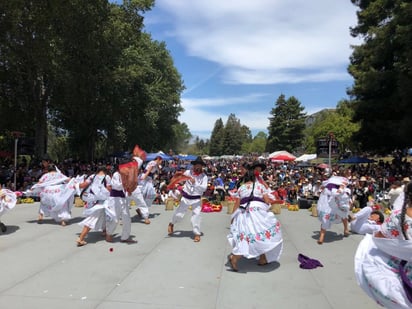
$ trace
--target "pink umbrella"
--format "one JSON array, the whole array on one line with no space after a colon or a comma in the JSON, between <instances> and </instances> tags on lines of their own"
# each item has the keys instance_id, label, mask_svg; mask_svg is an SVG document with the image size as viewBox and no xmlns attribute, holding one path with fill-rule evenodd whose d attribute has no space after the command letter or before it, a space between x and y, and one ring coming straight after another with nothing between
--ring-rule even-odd
<instances>
[{"instance_id":1,"label":"pink umbrella","mask_svg":"<svg viewBox=\"0 0 412 309\"><path fill-rule=\"evenodd\" d=\"M329 165L325 163L322 163L317 166L317 167L321 169L325 169L329 167Z\"/></svg>"}]
</instances>

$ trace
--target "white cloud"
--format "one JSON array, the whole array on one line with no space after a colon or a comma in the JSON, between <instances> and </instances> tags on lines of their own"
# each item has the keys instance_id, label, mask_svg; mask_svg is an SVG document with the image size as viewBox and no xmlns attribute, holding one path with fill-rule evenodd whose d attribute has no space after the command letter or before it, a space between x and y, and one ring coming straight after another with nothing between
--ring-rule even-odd
<instances>
[{"instance_id":1,"label":"white cloud","mask_svg":"<svg viewBox=\"0 0 412 309\"><path fill-rule=\"evenodd\" d=\"M225 74L221 75L227 83L245 84L291 83L306 81L340 80L349 78L345 67L351 52L350 45L356 41L349 35L349 27L356 24L356 8L348 1L308 0L258 0L254 1L246 0L229 1L215 0L197 0L193 1L177 0L158 0L156 6L173 16L172 30L174 37L184 45L189 55L216 63L223 67Z\"/></svg>"},{"instance_id":2,"label":"white cloud","mask_svg":"<svg viewBox=\"0 0 412 309\"><path fill-rule=\"evenodd\" d=\"M210 134L217 120L221 118L224 124L225 124L230 114L233 113L239 119L241 124L246 126L253 131L259 130L260 131L264 130L265 131L269 123L268 119L270 110L269 111L259 110L257 105L262 97L268 96L266 94L262 94L256 93L241 97L209 98L182 98L182 105L185 111L181 116L179 120L187 124L189 128L194 128L192 134L200 136L202 138L210 138ZM235 106L235 111L229 112L223 112L222 108L230 105ZM246 110L240 108L245 105L250 105Z\"/></svg>"}]
</instances>

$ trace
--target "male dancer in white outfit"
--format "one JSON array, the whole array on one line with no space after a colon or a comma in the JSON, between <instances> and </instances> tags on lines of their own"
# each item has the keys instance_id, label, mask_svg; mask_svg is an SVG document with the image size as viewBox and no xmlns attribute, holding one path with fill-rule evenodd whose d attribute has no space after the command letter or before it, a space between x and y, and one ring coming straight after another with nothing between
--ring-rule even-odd
<instances>
[{"instance_id":1,"label":"male dancer in white outfit","mask_svg":"<svg viewBox=\"0 0 412 309\"><path fill-rule=\"evenodd\" d=\"M127 193L127 202L128 206L132 200L136 203L137 209L139 210L138 214L145 220L145 224L150 224L149 215L149 210L143 196L140 186L134 186L129 190L130 186L128 183L125 188ZM137 185L137 178L140 170L146 157L146 152L136 145L133 151L133 161L136 162L133 168L135 171L133 177L135 177L134 182L135 180ZM123 185L125 184L122 177ZM125 164L130 166L130 164Z\"/></svg>"},{"instance_id":2,"label":"male dancer in white outfit","mask_svg":"<svg viewBox=\"0 0 412 309\"><path fill-rule=\"evenodd\" d=\"M112 235L114 232L120 219L122 220L122 227L121 242L128 243L137 243L137 241L130 238L131 228L131 219L130 215L129 206L126 199L125 191L122 184L121 176L118 170L113 173L111 181L111 185L112 189L110 192L109 203L114 207L116 214L117 220L113 220L107 223L107 227L106 227L108 235Z\"/></svg>"},{"instance_id":3,"label":"male dancer in white outfit","mask_svg":"<svg viewBox=\"0 0 412 309\"><path fill-rule=\"evenodd\" d=\"M138 177L139 187L143 196L145 204L142 209L138 206L136 210L138 216L144 218L144 224L150 224L149 215L149 210L152 205L154 200L156 197L156 191L153 182L154 174L160 172L160 168L162 161L161 155L156 157L156 158L148 163L143 173ZM143 214L145 210L147 210L147 214Z\"/></svg>"},{"instance_id":4,"label":"male dancer in white outfit","mask_svg":"<svg viewBox=\"0 0 412 309\"><path fill-rule=\"evenodd\" d=\"M185 181L185 183L183 187L181 200L173 215L172 220L169 224L168 229L168 234L172 235L174 231L174 224L182 220L189 206L192 206L192 215L191 220L194 237L194 242L199 242L201 234L200 225L201 219L200 215L201 209L201 197L207 188L208 180L207 175L203 171L203 167L206 165L200 156L190 163L193 165L191 169L184 172L183 175L190 178Z\"/></svg>"}]
</instances>

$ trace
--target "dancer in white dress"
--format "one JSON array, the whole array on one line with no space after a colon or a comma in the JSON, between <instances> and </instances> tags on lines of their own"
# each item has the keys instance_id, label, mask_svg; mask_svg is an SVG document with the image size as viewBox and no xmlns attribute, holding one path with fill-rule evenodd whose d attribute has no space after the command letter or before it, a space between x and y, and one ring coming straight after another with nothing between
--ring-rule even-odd
<instances>
[{"instance_id":1,"label":"dancer in white dress","mask_svg":"<svg viewBox=\"0 0 412 309\"><path fill-rule=\"evenodd\" d=\"M365 292L380 305L386 308L412 308L412 202L412 182L406 186L405 199L404 204L400 210L394 210L391 215L381 226L381 230L373 235L367 234L359 245L355 255L355 274L358 283Z\"/></svg>"},{"instance_id":2,"label":"dancer in white dress","mask_svg":"<svg viewBox=\"0 0 412 309\"><path fill-rule=\"evenodd\" d=\"M86 236L91 230L102 231L108 242L112 242L112 236L106 232L106 221L117 220L115 209L113 204L109 204L109 199L111 187L111 179L109 175L107 175L105 167L99 167L95 174L90 175L79 187L83 190L80 196L86 203L83 215L87 217L78 224L84 227L83 228L77 241L77 246L83 246L87 244L85 240Z\"/></svg>"},{"instance_id":3,"label":"dancer in white dress","mask_svg":"<svg viewBox=\"0 0 412 309\"><path fill-rule=\"evenodd\" d=\"M372 234L380 230L380 226L384 221L384 216L382 212L376 209L376 211L373 206L366 206L354 215L349 215L351 231L358 234Z\"/></svg>"},{"instance_id":4,"label":"dancer in white dress","mask_svg":"<svg viewBox=\"0 0 412 309\"><path fill-rule=\"evenodd\" d=\"M16 206L17 198L16 193L10 190L6 189L1 189L0 187L0 218L7 212ZM3 233L7 231L7 228L5 224L0 221L0 229Z\"/></svg>"},{"instance_id":5,"label":"dancer in white dress","mask_svg":"<svg viewBox=\"0 0 412 309\"><path fill-rule=\"evenodd\" d=\"M345 177L333 176L322 183L323 189L321 193L317 204L318 218L321 222L320 235L318 240L318 244L323 244L326 230L330 228L333 223L337 224L339 223L343 223L344 229L344 236L349 236L350 234L348 226L348 217L351 204L350 190L346 188L348 181Z\"/></svg>"},{"instance_id":6,"label":"dancer in white dress","mask_svg":"<svg viewBox=\"0 0 412 309\"><path fill-rule=\"evenodd\" d=\"M229 242L232 247L232 253L229 257L229 262L233 271L238 271L237 264L238 260L243 256L249 259L254 258L259 258L258 265L262 265L279 260L283 247L283 241L280 223L272 212L268 212L270 205L269 203L268 190L257 178L253 170L249 170L244 177L244 182L239 188L236 194L236 200L230 228L230 233L227 237Z\"/></svg>"},{"instance_id":7,"label":"dancer in white dress","mask_svg":"<svg viewBox=\"0 0 412 309\"><path fill-rule=\"evenodd\" d=\"M61 223L62 227L66 225L68 220L71 219L71 210L74 201L75 187L76 179L71 179L60 172L54 164L48 164L48 172L39 178L39 182L32 186L30 190L25 193L28 195L40 196L40 206L39 210L38 223L42 223L45 216L46 217L52 217L57 222Z\"/></svg>"}]
</instances>

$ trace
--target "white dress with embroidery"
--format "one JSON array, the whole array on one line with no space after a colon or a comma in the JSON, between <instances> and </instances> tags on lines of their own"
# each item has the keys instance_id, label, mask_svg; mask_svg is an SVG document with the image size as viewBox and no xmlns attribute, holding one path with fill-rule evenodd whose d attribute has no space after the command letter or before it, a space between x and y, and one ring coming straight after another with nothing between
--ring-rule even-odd
<instances>
[{"instance_id":1,"label":"white dress with embroidery","mask_svg":"<svg viewBox=\"0 0 412 309\"><path fill-rule=\"evenodd\" d=\"M387 238L378 238L368 233L358 246L355 256L355 274L358 283L364 291L380 305L386 308L412 308L412 303L407 298L399 272L399 267L401 260L406 260L407 262L404 268L407 278L412 281L412 240L406 240L404 238L400 226L400 210L395 210L392 214L381 226L381 232ZM412 239L412 218L405 215L405 226L408 238Z\"/></svg>"},{"instance_id":2,"label":"white dress with embroidery","mask_svg":"<svg viewBox=\"0 0 412 309\"><path fill-rule=\"evenodd\" d=\"M229 242L232 247L232 254L241 255L247 258L258 258L261 254L265 254L267 261L270 262L278 261L282 252L283 246L283 241L280 223L272 212L268 211L269 207L263 200L263 196L268 193L267 189L260 182L255 182L255 186L253 190L253 198L246 209L238 208L232 215L233 220L230 229L230 233L227 237ZM236 193L236 197L244 200L251 195L253 184L249 182L241 185ZM247 203L243 203L239 206L246 206Z\"/></svg>"},{"instance_id":3,"label":"white dress with embroidery","mask_svg":"<svg viewBox=\"0 0 412 309\"><path fill-rule=\"evenodd\" d=\"M0 217L5 213L16 206L17 198L15 192L12 191L7 189L0 189Z\"/></svg>"},{"instance_id":4,"label":"white dress with embroidery","mask_svg":"<svg viewBox=\"0 0 412 309\"><path fill-rule=\"evenodd\" d=\"M57 222L71 219L71 209L74 201L75 187L76 179L70 179L59 171L55 172L49 172L43 175L39 180L39 182L32 187L30 194L37 195L40 197L40 204L39 213L47 217L52 217Z\"/></svg>"},{"instance_id":5,"label":"white dress with embroidery","mask_svg":"<svg viewBox=\"0 0 412 309\"><path fill-rule=\"evenodd\" d=\"M331 226L331 224L337 224L342 223L342 219L347 217L349 213L350 205L350 197L346 190L339 190L333 187L330 191L328 188L324 188L320 195L317 205L318 218L321 222L321 227L324 229L329 229Z\"/></svg>"},{"instance_id":6,"label":"white dress with embroidery","mask_svg":"<svg viewBox=\"0 0 412 309\"><path fill-rule=\"evenodd\" d=\"M156 192L155 188L153 184L153 179L151 175L159 171L156 160L149 162L144 172L139 175L138 181L140 189L143 195L143 197L146 203L147 207L151 207L154 200L156 196ZM150 167L151 169L150 175L148 175L144 180L142 177L144 174Z\"/></svg>"},{"instance_id":7,"label":"white dress with embroidery","mask_svg":"<svg viewBox=\"0 0 412 309\"><path fill-rule=\"evenodd\" d=\"M88 197L83 214L86 218L79 223L79 225L88 227L93 230L101 231L106 229L106 222L110 222L114 220L117 224L117 219L114 204L109 203L110 193L106 186L111 184L111 178L107 175L103 176L95 175L90 175L87 181L91 182L87 194Z\"/></svg>"}]
</instances>

